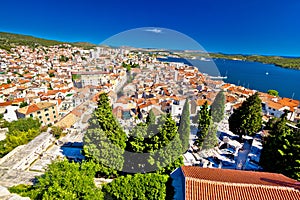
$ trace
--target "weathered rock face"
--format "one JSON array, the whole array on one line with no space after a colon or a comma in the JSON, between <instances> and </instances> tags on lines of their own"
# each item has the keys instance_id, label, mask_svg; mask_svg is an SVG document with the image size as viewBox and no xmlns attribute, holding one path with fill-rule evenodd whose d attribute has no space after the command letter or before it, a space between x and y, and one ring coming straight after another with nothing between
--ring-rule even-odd
<instances>
[{"instance_id":1,"label":"weathered rock face","mask_svg":"<svg viewBox=\"0 0 300 200\"><path fill-rule=\"evenodd\" d=\"M28 197L22 197L16 194L11 194L7 188L2 186L0 186L0 199L3 200L30 200L30 198Z\"/></svg>"}]
</instances>

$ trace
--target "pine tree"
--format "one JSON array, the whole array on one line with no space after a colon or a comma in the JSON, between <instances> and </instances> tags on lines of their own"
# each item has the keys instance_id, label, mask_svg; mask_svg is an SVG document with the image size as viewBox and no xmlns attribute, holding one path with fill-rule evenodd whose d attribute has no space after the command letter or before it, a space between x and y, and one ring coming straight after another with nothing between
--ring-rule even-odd
<instances>
[{"instance_id":1,"label":"pine tree","mask_svg":"<svg viewBox=\"0 0 300 200\"><path fill-rule=\"evenodd\" d=\"M208 102L206 101L199 112L198 128L197 135L198 138L197 139L195 142L195 143L198 147L202 147L204 140L206 137L208 133L209 128L211 119L211 116L210 111L208 106Z\"/></svg>"},{"instance_id":2,"label":"pine tree","mask_svg":"<svg viewBox=\"0 0 300 200\"><path fill-rule=\"evenodd\" d=\"M180 123L178 131L180 139L182 143L182 152L184 153L188 150L189 146L190 128L190 112L188 99L186 99L185 104L184 103L182 114L180 119Z\"/></svg>"},{"instance_id":3,"label":"pine tree","mask_svg":"<svg viewBox=\"0 0 300 200\"><path fill-rule=\"evenodd\" d=\"M239 135L240 139L241 139L243 135L253 135L259 131L262 127L262 112L261 101L259 98L258 93L255 93L255 94L247 98L238 109L234 110L233 114L230 116L229 121L229 129L234 133Z\"/></svg>"},{"instance_id":4,"label":"pine tree","mask_svg":"<svg viewBox=\"0 0 300 200\"><path fill-rule=\"evenodd\" d=\"M150 153L149 162L155 169L159 169L159 173L168 173L174 170L178 167L180 167L183 163L181 155L182 155L182 146L177 129L176 122L172 118L170 114L168 114L164 117L160 118L161 123L165 122L158 127L158 133L150 138L151 148L149 151Z\"/></svg>"},{"instance_id":5,"label":"pine tree","mask_svg":"<svg viewBox=\"0 0 300 200\"><path fill-rule=\"evenodd\" d=\"M172 118L173 117L169 114L167 114L165 118L166 119L162 119L162 123L164 121L163 125L159 127L158 132L155 136L159 138L157 149L159 149L165 146L177 135L178 135L176 123Z\"/></svg>"},{"instance_id":6,"label":"pine tree","mask_svg":"<svg viewBox=\"0 0 300 200\"><path fill-rule=\"evenodd\" d=\"M119 123L115 118L112 113L112 109L110 105L108 96L104 93L103 93L99 95L98 108L95 110L94 114L97 119L97 124L106 134L108 138L112 143L117 145L118 146L123 149L125 149L127 137L125 132L123 130Z\"/></svg>"},{"instance_id":7,"label":"pine tree","mask_svg":"<svg viewBox=\"0 0 300 200\"><path fill-rule=\"evenodd\" d=\"M109 177L110 173L114 175L116 174L116 170L121 171L122 169L124 160L123 155L126 144L127 137L125 133L120 125L114 117L112 111L107 95L103 93L99 96L98 107L93 113L91 118L89 122L90 125L84 136L84 145L83 152L88 160L92 160L100 164L103 168L99 173Z\"/></svg>"},{"instance_id":8,"label":"pine tree","mask_svg":"<svg viewBox=\"0 0 300 200\"><path fill-rule=\"evenodd\" d=\"M300 134L299 130L292 131L287 125L287 118L286 120L287 113L285 113L274 125L270 131L270 135L266 139L264 143L263 148L260 159L260 163L264 170L270 172L281 173L285 175L295 179L300 180Z\"/></svg>"},{"instance_id":9,"label":"pine tree","mask_svg":"<svg viewBox=\"0 0 300 200\"><path fill-rule=\"evenodd\" d=\"M144 152L146 146L145 144L145 140L147 137L147 128L146 124L140 123L131 130L129 134L129 138L128 138L126 146L126 150L131 152L135 152L139 153Z\"/></svg>"},{"instance_id":10,"label":"pine tree","mask_svg":"<svg viewBox=\"0 0 300 200\"><path fill-rule=\"evenodd\" d=\"M220 91L217 95L212 105L211 106L211 110L212 118L214 122L219 122L224 118L225 102L225 96L223 91Z\"/></svg>"}]
</instances>

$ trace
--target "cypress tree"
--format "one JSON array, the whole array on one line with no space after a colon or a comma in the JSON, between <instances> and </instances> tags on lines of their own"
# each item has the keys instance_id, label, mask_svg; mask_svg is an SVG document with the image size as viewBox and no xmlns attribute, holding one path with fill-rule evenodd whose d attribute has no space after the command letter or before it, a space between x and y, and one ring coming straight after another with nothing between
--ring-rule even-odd
<instances>
[{"instance_id":1,"label":"cypress tree","mask_svg":"<svg viewBox=\"0 0 300 200\"><path fill-rule=\"evenodd\" d=\"M197 139L195 142L195 143L198 147L202 147L204 140L206 137L208 133L209 128L211 119L211 116L210 111L208 106L208 102L206 101L199 112L198 128L197 135L198 138Z\"/></svg>"},{"instance_id":2,"label":"cypress tree","mask_svg":"<svg viewBox=\"0 0 300 200\"><path fill-rule=\"evenodd\" d=\"M182 114L180 119L180 123L178 131L180 139L182 143L182 152L184 153L188 150L189 146L190 127L190 115L189 102L187 98L184 104Z\"/></svg>"},{"instance_id":3,"label":"cypress tree","mask_svg":"<svg viewBox=\"0 0 300 200\"><path fill-rule=\"evenodd\" d=\"M149 127L150 124L154 124L156 120L156 118L154 114L152 109L151 109L148 114L146 119L146 123Z\"/></svg>"},{"instance_id":4,"label":"cypress tree","mask_svg":"<svg viewBox=\"0 0 300 200\"><path fill-rule=\"evenodd\" d=\"M211 112L212 118L214 122L219 122L224 118L225 102L225 96L223 91L220 91L217 95L212 105L211 106Z\"/></svg>"},{"instance_id":5,"label":"cypress tree","mask_svg":"<svg viewBox=\"0 0 300 200\"><path fill-rule=\"evenodd\" d=\"M218 139L216 134L217 132L217 127L211 119L210 124L207 135L204 140L203 142L203 146L202 149L210 149L215 147L218 143Z\"/></svg>"}]
</instances>

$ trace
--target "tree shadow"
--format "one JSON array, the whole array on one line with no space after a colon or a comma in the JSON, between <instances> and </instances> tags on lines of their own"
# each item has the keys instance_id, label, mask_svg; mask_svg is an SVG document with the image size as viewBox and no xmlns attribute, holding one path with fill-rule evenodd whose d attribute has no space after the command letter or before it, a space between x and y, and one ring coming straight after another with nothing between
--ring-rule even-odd
<instances>
[{"instance_id":1,"label":"tree shadow","mask_svg":"<svg viewBox=\"0 0 300 200\"><path fill-rule=\"evenodd\" d=\"M278 180L266 178L260 178L260 180L274 184L278 185L279 186L289 187L296 188L294 189L300 190L300 182L295 181L295 183L289 182Z\"/></svg>"}]
</instances>

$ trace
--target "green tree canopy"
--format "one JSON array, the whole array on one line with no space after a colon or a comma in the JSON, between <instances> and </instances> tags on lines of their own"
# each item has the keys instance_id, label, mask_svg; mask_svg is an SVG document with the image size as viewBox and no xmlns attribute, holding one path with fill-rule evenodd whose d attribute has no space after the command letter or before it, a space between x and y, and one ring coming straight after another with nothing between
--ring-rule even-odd
<instances>
[{"instance_id":1,"label":"green tree canopy","mask_svg":"<svg viewBox=\"0 0 300 200\"><path fill-rule=\"evenodd\" d=\"M133 152L132 154L128 154L128 152L125 152L125 167L130 167L129 171L135 170L139 172L143 172L156 171L160 173L168 173L179 167L183 164L181 156L182 152L181 143L177 129L176 123L172 118L170 114L166 115L160 116L158 122L153 124L153 120L148 126L142 123L138 124L131 132L130 130L129 136L126 147L127 151Z\"/></svg>"},{"instance_id":2,"label":"green tree canopy","mask_svg":"<svg viewBox=\"0 0 300 200\"><path fill-rule=\"evenodd\" d=\"M234 133L240 136L241 139L243 135L253 135L259 131L262 127L262 110L261 101L258 95L258 93L255 93L255 94L249 97L244 101L240 107L236 109L230 117L229 120L229 129Z\"/></svg>"},{"instance_id":3,"label":"green tree canopy","mask_svg":"<svg viewBox=\"0 0 300 200\"><path fill-rule=\"evenodd\" d=\"M211 119L209 127L208 132L203 142L202 150L203 149L209 149L213 148L218 145L217 131L217 127Z\"/></svg>"},{"instance_id":4,"label":"green tree canopy","mask_svg":"<svg viewBox=\"0 0 300 200\"><path fill-rule=\"evenodd\" d=\"M15 131L28 131L30 129L39 129L41 125L41 122L40 124L39 120L31 118L21 118L15 121L10 122L7 126L10 132Z\"/></svg>"},{"instance_id":5,"label":"green tree canopy","mask_svg":"<svg viewBox=\"0 0 300 200\"><path fill-rule=\"evenodd\" d=\"M51 128L51 132L55 138L59 139L63 134L63 131L60 127L56 126L52 126Z\"/></svg>"},{"instance_id":6,"label":"green tree canopy","mask_svg":"<svg viewBox=\"0 0 300 200\"><path fill-rule=\"evenodd\" d=\"M94 163L91 162L75 163L74 162L70 163L67 160L55 162L47 167L48 169L44 175L38 178L37 183L33 186L29 186L25 187L21 185L10 188L10 191L13 192L18 193L23 196L28 196L32 199L40 200L41 199L103 199L103 195L102 191L95 186L94 181L95 171L96 167Z\"/></svg>"},{"instance_id":7,"label":"green tree canopy","mask_svg":"<svg viewBox=\"0 0 300 200\"><path fill-rule=\"evenodd\" d=\"M28 106L28 103L26 102L21 102L19 107L21 108L24 107Z\"/></svg>"},{"instance_id":8,"label":"green tree canopy","mask_svg":"<svg viewBox=\"0 0 300 200\"><path fill-rule=\"evenodd\" d=\"M158 129L158 133L149 138L149 153L150 151L149 163L153 166L158 169L160 173L169 173L174 170L178 167L182 166L183 162L181 157L182 153L182 146L177 129L176 122L171 118L173 117L169 114L161 117L158 123L159 127Z\"/></svg>"},{"instance_id":9,"label":"green tree canopy","mask_svg":"<svg viewBox=\"0 0 300 200\"><path fill-rule=\"evenodd\" d=\"M214 101L211 106L211 112L212 118L214 122L219 122L224 118L225 102L225 96L223 91L220 91L217 95Z\"/></svg>"},{"instance_id":10,"label":"green tree canopy","mask_svg":"<svg viewBox=\"0 0 300 200\"><path fill-rule=\"evenodd\" d=\"M154 124L156 122L156 118L152 109L148 112L150 113L147 115L146 122L147 125L152 124Z\"/></svg>"},{"instance_id":11,"label":"green tree canopy","mask_svg":"<svg viewBox=\"0 0 300 200\"><path fill-rule=\"evenodd\" d=\"M190 113L189 102L187 98L184 104L182 114L180 120L178 131L180 138L180 139L182 143L182 152L184 153L188 150L189 146L189 142L190 130Z\"/></svg>"},{"instance_id":12,"label":"green tree canopy","mask_svg":"<svg viewBox=\"0 0 300 200\"><path fill-rule=\"evenodd\" d=\"M114 199L125 200L129 199L148 200L164 200L166 197L166 184L168 180L168 175L161 175L154 173L150 173L148 174L139 174L123 176L115 179L110 183L103 186L103 191L105 195L105 199Z\"/></svg>"},{"instance_id":13,"label":"green tree canopy","mask_svg":"<svg viewBox=\"0 0 300 200\"><path fill-rule=\"evenodd\" d=\"M207 136L210 125L211 120L211 116L210 111L208 106L208 102L206 101L199 112L198 127L197 135L197 139L195 142L195 143L198 147L202 147L204 140L206 137Z\"/></svg>"},{"instance_id":14,"label":"green tree canopy","mask_svg":"<svg viewBox=\"0 0 300 200\"><path fill-rule=\"evenodd\" d=\"M0 142L0 157L4 156L16 147L27 143L40 134L40 125L41 125L39 121L31 118L24 118L14 121L10 122L4 121L3 123L3 127L7 127L9 131L8 132L5 139L1 141Z\"/></svg>"},{"instance_id":15,"label":"green tree canopy","mask_svg":"<svg viewBox=\"0 0 300 200\"><path fill-rule=\"evenodd\" d=\"M112 113L112 109L109 102L110 102L108 97L106 93L102 93L99 97L98 104L98 108L95 110L94 114L97 120L99 127L104 131L107 136L109 140L111 140L113 144L115 144L120 147L120 148L125 149L127 137L126 134L119 123L115 118ZM92 126L93 126L97 124L92 124Z\"/></svg>"},{"instance_id":16,"label":"green tree canopy","mask_svg":"<svg viewBox=\"0 0 300 200\"><path fill-rule=\"evenodd\" d=\"M266 139L263 145L263 148L260 160L260 163L264 170L271 172L280 173L295 179L300 180L300 130L291 130L287 125L287 118L286 120L287 113L285 113L280 119L276 121L274 125L270 131L270 135Z\"/></svg>"},{"instance_id":17,"label":"green tree canopy","mask_svg":"<svg viewBox=\"0 0 300 200\"><path fill-rule=\"evenodd\" d=\"M116 176L118 171L122 170L124 160L123 155L126 144L127 137L125 133L120 125L113 115L109 100L107 95L103 93L99 96L98 107L93 113L91 118L89 122L90 125L84 136L84 143L83 152L88 160L92 160L96 162L102 166L100 171L98 173L99 175L110 176Z\"/></svg>"},{"instance_id":18,"label":"green tree canopy","mask_svg":"<svg viewBox=\"0 0 300 200\"><path fill-rule=\"evenodd\" d=\"M131 130L128 138L126 146L126 150L130 151L131 152L136 152L138 153L145 152L146 148L146 144L145 139L147 140L148 136L147 129L147 125L142 123L140 123Z\"/></svg>"},{"instance_id":19,"label":"green tree canopy","mask_svg":"<svg viewBox=\"0 0 300 200\"><path fill-rule=\"evenodd\" d=\"M270 91L269 89L267 93L274 96L279 96L279 94L277 90L275 90L271 89Z\"/></svg>"}]
</instances>

